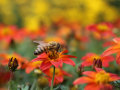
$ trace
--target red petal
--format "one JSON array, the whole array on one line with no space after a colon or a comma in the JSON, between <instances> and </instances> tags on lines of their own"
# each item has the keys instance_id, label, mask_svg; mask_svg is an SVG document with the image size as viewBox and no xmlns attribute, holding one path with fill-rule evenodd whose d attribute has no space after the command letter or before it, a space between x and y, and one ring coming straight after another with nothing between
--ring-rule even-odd
<instances>
[{"instance_id":1,"label":"red petal","mask_svg":"<svg viewBox=\"0 0 120 90\"><path fill-rule=\"evenodd\" d=\"M68 50L65 50L60 53L61 54L68 53Z\"/></svg>"},{"instance_id":2,"label":"red petal","mask_svg":"<svg viewBox=\"0 0 120 90\"><path fill-rule=\"evenodd\" d=\"M120 38L117 37L112 40L116 43L120 43Z\"/></svg>"},{"instance_id":3,"label":"red petal","mask_svg":"<svg viewBox=\"0 0 120 90\"><path fill-rule=\"evenodd\" d=\"M90 66L94 63L91 61L92 62L88 61L82 61L84 62L80 63L86 67L86 66Z\"/></svg>"},{"instance_id":4,"label":"red petal","mask_svg":"<svg viewBox=\"0 0 120 90\"><path fill-rule=\"evenodd\" d=\"M78 58L76 56L68 55L63 55L60 57L65 58Z\"/></svg>"},{"instance_id":5,"label":"red petal","mask_svg":"<svg viewBox=\"0 0 120 90\"><path fill-rule=\"evenodd\" d=\"M87 53L86 56L84 56L80 59L85 60L95 55L96 57L96 54L94 53Z\"/></svg>"},{"instance_id":6,"label":"red petal","mask_svg":"<svg viewBox=\"0 0 120 90\"><path fill-rule=\"evenodd\" d=\"M62 59L64 63L69 64L73 66L75 66L74 60L73 62L71 59L67 58L66 59Z\"/></svg>"},{"instance_id":7,"label":"red petal","mask_svg":"<svg viewBox=\"0 0 120 90\"><path fill-rule=\"evenodd\" d=\"M49 59L43 58L36 58L31 61L31 62L42 61L47 60Z\"/></svg>"},{"instance_id":8,"label":"red petal","mask_svg":"<svg viewBox=\"0 0 120 90\"><path fill-rule=\"evenodd\" d=\"M86 86L84 90L100 90L99 86L96 84L92 83L87 85Z\"/></svg>"},{"instance_id":9,"label":"red petal","mask_svg":"<svg viewBox=\"0 0 120 90\"><path fill-rule=\"evenodd\" d=\"M104 71L105 72L103 69L99 68L95 68L95 69L97 72Z\"/></svg>"},{"instance_id":10,"label":"red petal","mask_svg":"<svg viewBox=\"0 0 120 90\"><path fill-rule=\"evenodd\" d=\"M104 42L103 47L105 47L110 46L116 44L112 41L110 41L105 43Z\"/></svg>"},{"instance_id":11,"label":"red petal","mask_svg":"<svg viewBox=\"0 0 120 90\"><path fill-rule=\"evenodd\" d=\"M109 73L110 75L110 81L113 81L120 80L120 77L119 76L115 74Z\"/></svg>"},{"instance_id":12,"label":"red petal","mask_svg":"<svg viewBox=\"0 0 120 90\"><path fill-rule=\"evenodd\" d=\"M106 56L110 55L114 53L120 52L120 48L115 49L111 48L113 49L109 48L106 50L105 50L101 56Z\"/></svg>"},{"instance_id":13,"label":"red petal","mask_svg":"<svg viewBox=\"0 0 120 90\"><path fill-rule=\"evenodd\" d=\"M45 70L51 67L53 65L49 62L42 62L40 68L40 69L44 71Z\"/></svg>"},{"instance_id":14,"label":"red petal","mask_svg":"<svg viewBox=\"0 0 120 90\"><path fill-rule=\"evenodd\" d=\"M63 76L55 76L55 77L61 84L63 81Z\"/></svg>"},{"instance_id":15,"label":"red petal","mask_svg":"<svg viewBox=\"0 0 120 90\"><path fill-rule=\"evenodd\" d=\"M60 58L59 63L60 61L60 66L62 69L63 64L62 60Z\"/></svg>"},{"instance_id":16,"label":"red petal","mask_svg":"<svg viewBox=\"0 0 120 90\"><path fill-rule=\"evenodd\" d=\"M102 57L101 55L102 62L103 61L109 62L114 61L114 57L112 56L106 56Z\"/></svg>"},{"instance_id":17,"label":"red petal","mask_svg":"<svg viewBox=\"0 0 120 90\"><path fill-rule=\"evenodd\" d=\"M51 64L55 66L57 69L60 65L60 62L58 61L50 60Z\"/></svg>"},{"instance_id":18,"label":"red petal","mask_svg":"<svg viewBox=\"0 0 120 90\"><path fill-rule=\"evenodd\" d=\"M109 67L109 63L105 61L102 62L103 67Z\"/></svg>"},{"instance_id":19,"label":"red petal","mask_svg":"<svg viewBox=\"0 0 120 90\"><path fill-rule=\"evenodd\" d=\"M114 57L112 56L104 56L106 57L102 57L102 63L104 67L108 67L109 66L109 62L110 62L114 61Z\"/></svg>"},{"instance_id":20,"label":"red petal","mask_svg":"<svg viewBox=\"0 0 120 90\"><path fill-rule=\"evenodd\" d=\"M118 53L116 57L116 60L117 64L120 64L120 53Z\"/></svg>"},{"instance_id":21,"label":"red petal","mask_svg":"<svg viewBox=\"0 0 120 90\"><path fill-rule=\"evenodd\" d=\"M94 78L96 74L96 72L90 71L86 71L81 74L83 74L88 76Z\"/></svg>"},{"instance_id":22,"label":"red petal","mask_svg":"<svg viewBox=\"0 0 120 90\"><path fill-rule=\"evenodd\" d=\"M99 90L113 90L112 85L108 84L102 84L104 85L99 85Z\"/></svg>"},{"instance_id":23,"label":"red petal","mask_svg":"<svg viewBox=\"0 0 120 90\"><path fill-rule=\"evenodd\" d=\"M94 82L91 78L87 77L81 77L77 79L72 83L75 85L81 84Z\"/></svg>"},{"instance_id":24,"label":"red petal","mask_svg":"<svg viewBox=\"0 0 120 90\"><path fill-rule=\"evenodd\" d=\"M62 73L67 76L70 77L72 77L72 75L68 73L67 72L62 70Z\"/></svg>"},{"instance_id":25,"label":"red petal","mask_svg":"<svg viewBox=\"0 0 120 90\"><path fill-rule=\"evenodd\" d=\"M27 75L28 74L33 70L34 70L34 67L27 67L25 71L26 71Z\"/></svg>"}]
</instances>

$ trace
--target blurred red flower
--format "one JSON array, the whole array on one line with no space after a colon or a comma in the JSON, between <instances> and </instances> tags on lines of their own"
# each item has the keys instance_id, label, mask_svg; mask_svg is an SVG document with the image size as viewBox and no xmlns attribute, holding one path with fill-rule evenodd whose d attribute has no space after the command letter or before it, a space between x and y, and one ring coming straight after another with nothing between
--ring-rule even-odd
<instances>
[{"instance_id":1,"label":"blurred red flower","mask_svg":"<svg viewBox=\"0 0 120 90\"><path fill-rule=\"evenodd\" d=\"M48 27L44 26L42 26L38 29L33 29L35 30L30 29L32 30L25 28L23 28L21 29L23 34L27 37L31 38L32 40L37 38L40 37L45 37L48 30Z\"/></svg>"},{"instance_id":2,"label":"blurred red flower","mask_svg":"<svg viewBox=\"0 0 120 90\"><path fill-rule=\"evenodd\" d=\"M55 68L55 72L54 85L58 84L63 82L64 78L64 76L72 77L72 75L63 70L59 68ZM53 75L53 68L50 68L43 71L47 76L45 77L48 79L49 83L50 87L51 86L51 82Z\"/></svg>"},{"instance_id":3,"label":"blurred red flower","mask_svg":"<svg viewBox=\"0 0 120 90\"><path fill-rule=\"evenodd\" d=\"M22 66L22 69L25 69L25 72L28 74L35 69L40 67L40 66L42 62L42 61L31 62L31 61L27 63Z\"/></svg>"},{"instance_id":4,"label":"blurred red flower","mask_svg":"<svg viewBox=\"0 0 120 90\"><path fill-rule=\"evenodd\" d=\"M102 62L102 66L104 67L108 67L109 66L109 62L111 62L115 59L114 58L113 56L106 56L98 55L94 53L87 53L85 57L84 55L82 58L83 62L81 64L85 66L89 66L93 65L93 63L94 59L99 60L103 61Z\"/></svg>"},{"instance_id":5,"label":"blurred red flower","mask_svg":"<svg viewBox=\"0 0 120 90\"><path fill-rule=\"evenodd\" d=\"M27 63L28 62L26 58L23 57L16 53L12 53L14 54L0 54L0 63L4 66L8 65L9 59L9 58L13 57L17 59L18 63L18 69L22 68L23 64Z\"/></svg>"},{"instance_id":6,"label":"blurred red flower","mask_svg":"<svg viewBox=\"0 0 120 90\"><path fill-rule=\"evenodd\" d=\"M1 65L0 67L0 90L6 90L4 87L5 84L9 81L11 77L11 73L6 71Z\"/></svg>"},{"instance_id":7,"label":"blurred red flower","mask_svg":"<svg viewBox=\"0 0 120 90\"><path fill-rule=\"evenodd\" d=\"M116 36L113 32L113 25L110 23L102 22L104 23L95 24L87 26L86 29L93 32L94 37L97 39L109 39L111 37L115 37Z\"/></svg>"},{"instance_id":8,"label":"blurred red flower","mask_svg":"<svg viewBox=\"0 0 120 90\"><path fill-rule=\"evenodd\" d=\"M86 76L81 77L77 79L73 82L74 85L87 83L87 84L84 90L113 90L112 85L109 84L109 82L115 81L120 79L120 77L115 74L105 72L103 69L97 68L96 67L96 72L92 71L87 71L83 72L84 76L85 74Z\"/></svg>"},{"instance_id":9,"label":"blurred red flower","mask_svg":"<svg viewBox=\"0 0 120 90\"><path fill-rule=\"evenodd\" d=\"M114 53L117 53L116 60L117 63L120 64L120 38L116 37L118 38L114 38L113 40L114 44L106 50L103 52L102 56L106 56L110 55Z\"/></svg>"},{"instance_id":10,"label":"blurred red flower","mask_svg":"<svg viewBox=\"0 0 120 90\"><path fill-rule=\"evenodd\" d=\"M63 54L68 52L69 51L65 50L61 52L56 52L52 53L54 52L49 52L48 54L44 53L40 55L38 55L38 57L32 60L32 62L41 61L42 61L41 66L40 64L40 69L43 70L45 70L49 68L53 65L57 68L60 66L61 68L63 64L64 63L69 64L73 66L75 66L75 63L69 58L77 58L75 56L69 55L65 55Z\"/></svg>"}]
</instances>

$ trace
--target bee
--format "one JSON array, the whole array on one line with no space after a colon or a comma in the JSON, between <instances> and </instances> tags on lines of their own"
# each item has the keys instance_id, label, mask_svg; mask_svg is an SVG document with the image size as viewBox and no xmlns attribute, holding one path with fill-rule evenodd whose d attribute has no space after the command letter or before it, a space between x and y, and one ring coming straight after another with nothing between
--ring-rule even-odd
<instances>
[{"instance_id":1,"label":"bee","mask_svg":"<svg viewBox=\"0 0 120 90\"><path fill-rule=\"evenodd\" d=\"M52 41L47 43L42 41L33 41L33 42L38 44L37 48L34 52L34 55L39 55L43 53L43 52L47 53L47 51L51 51L54 50L58 52L59 51L61 46L58 42Z\"/></svg>"}]
</instances>

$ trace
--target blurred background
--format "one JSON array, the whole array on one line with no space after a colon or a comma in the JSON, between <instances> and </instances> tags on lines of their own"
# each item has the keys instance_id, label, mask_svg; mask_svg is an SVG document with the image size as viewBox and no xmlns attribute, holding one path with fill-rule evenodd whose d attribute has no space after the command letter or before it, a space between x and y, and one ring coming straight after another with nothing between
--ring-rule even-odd
<instances>
[{"instance_id":1,"label":"blurred background","mask_svg":"<svg viewBox=\"0 0 120 90\"><path fill-rule=\"evenodd\" d=\"M63 69L73 75L74 77L71 78L65 77L65 79L62 83L60 87L64 89L60 90L65 90L69 89L74 90L83 90L83 89L85 85L78 87L74 87L72 83L74 80L80 76L78 72L77 73L78 67L81 63L81 58L87 54L85 53L92 52L100 55L107 48L102 46L106 46L108 45L103 43L111 41L115 36L119 37L120 35L120 0L0 0L0 65L4 67L7 73L8 71L8 66L9 58L13 57L18 59L19 66L20 66L16 72L15 72L13 77L12 82L10 85L11 89L9 90L18 90L18 88L22 88L22 90L29 90L28 87L29 88L35 88L30 90L34 90L40 86L41 88L41 80L41 76L37 75L36 74L36 73L32 71L38 68L37 64L36 66L27 65L27 63L36 57L33 53L36 48L36 44L33 43L34 40L39 40L47 42L51 41L55 41L61 43L59 44L63 45L63 49L65 49L69 50L69 54L78 57L77 59L73 59L73 60L76 64L75 68L69 65L64 65ZM119 74L120 67L116 65L116 61L109 65L111 66L108 68L104 68L107 70L114 73ZM4 87L3 82L8 87L9 85L5 82L0 81L0 89L1 90L1 87ZM91 66L84 69L87 70L91 70ZM3 73L4 69L1 68L0 73ZM48 84L45 88L45 90L48 90ZM22 65L26 64L27 66L23 68ZM27 71L29 67L31 70L28 73ZM37 82L37 86L35 83L33 82ZM8 78L8 82L9 80L11 78ZM30 67L33 67L32 70Z\"/></svg>"},{"instance_id":2,"label":"blurred background","mask_svg":"<svg viewBox=\"0 0 120 90\"><path fill-rule=\"evenodd\" d=\"M70 23L73 22L77 22L83 25L83 26L94 23L104 21L108 21L113 22L117 19L119 18L120 8L120 4L119 6L120 1L118 0L92 0L94 1L86 0L67 0L63 1L51 0L11 0L1 0L0 3L0 22L5 24L8 25L16 25L20 27L25 27L29 29L37 29L40 27L41 23L46 25L49 26L61 20L65 20L65 21Z\"/></svg>"}]
</instances>

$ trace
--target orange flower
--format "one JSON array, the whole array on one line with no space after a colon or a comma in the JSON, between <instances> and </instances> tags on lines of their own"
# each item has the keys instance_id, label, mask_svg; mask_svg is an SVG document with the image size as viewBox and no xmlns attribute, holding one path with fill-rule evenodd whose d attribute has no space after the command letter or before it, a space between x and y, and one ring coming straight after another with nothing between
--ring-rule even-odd
<instances>
[{"instance_id":1,"label":"orange flower","mask_svg":"<svg viewBox=\"0 0 120 90\"><path fill-rule=\"evenodd\" d=\"M103 52L102 56L106 56L110 55L114 53L117 53L116 60L117 63L120 64L120 38L115 38L113 39L114 43L113 45Z\"/></svg>"},{"instance_id":2,"label":"orange flower","mask_svg":"<svg viewBox=\"0 0 120 90\"><path fill-rule=\"evenodd\" d=\"M18 27L14 26L7 26L1 25L0 28L0 40L2 40L8 43L9 45L12 40L19 41L23 39L23 34L21 38L21 31L16 28Z\"/></svg>"},{"instance_id":3,"label":"orange flower","mask_svg":"<svg viewBox=\"0 0 120 90\"><path fill-rule=\"evenodd\" d=\"M57 68L60 66L61 68L63 64L64 63L69 64L73 66L75 66L75 63L69 58L77 58L75 56L69 55L63 55L63 54L68 52L66 49L65 51L59 52L49 52L48 54L44 53L40 55L38 55L38 57L32 60L33 62L38 61L42 61L41 66L40 64L40 69L43 70L45 70L49 68L53 65Z\"/></svg>"},{"instance_id":4,"label":"orange flower","mask_svg":"<svg viewBox=\"0 0 120 90\"><path fill-rule=\"evenodd\" d=\"M24 64L28 62L26 59L15 53L11 54L0 54L0 60L1 58L0 63L4 66L8 65L9 59L9 58L13 57L17 59L18 63L18 68L19 70L22 66Z\"/></svg>"},{"instance_id":5,"label":"orange flower","mask_svg":"<svg viewBox=\"0 0 120 90\"><path fill-rule=\"evenodd\" d=\"M23 65L22 69L25 69L26 73L28 74L33 70L40 67L40 66L42 62L43 61L38 61L34 62L29 62Z\"/></svg>"},{"instance_id":6,"label":"orange flower","mask_svg":"<svg viewBox=\"0 0 120 90\"><path fill-rule=\"evenodd\" d=\"M87 56L82 57L83 63L82 61L82 65L86 66L90 66L94 64L93 63L94 59L99 60L103 61L102 62L102 64L104 67L108 67L109 66L109 62L112 62L114 59L114 57L110 56L106 56L98 55L94 53L89 53L87 54L85 55Z\"/></svg>"},{"instance_id":7,"label":"orange flower","mask_svg":"<svg viewBox=\"0 0 120 90\"><path fill-rule=\"evenodd\" d=\"M96 72L92 71L87 71L83 72L84 76L85 74L86 76L81 77L77 79L73 82L74 85L87 83L87 84L84 90L112 90L112 85L109 84L109 82L115 81L120 79L120 77L115 74L105 72L105 71L99 68L96 68Z\"/></svg>"},{"instance_id":8,"label":"orange flower","mask_svg":"<svg viewBox=\"0 0 120 90\"><path fill-rule=\"evenodd\" d=\"M54 85L58 84L63 82L64 78L64 76L67 76L72 77L72 75L66 72L59 68L55 68L55 72ZM49 83L49 85L51 85L51 81L53 76L53 68L49 68L49 69L42 71L47 75L46 78L48 79Z\"/></svg>"},{"instance_id":9,"label":"orange flower","mask_svg":"<svg viewBox=\"0 0 120 90\"><path fill-rule=\"evenodd\" d=\"M113 25L110 23L102 22L104 23L95 24L87 26L86 29L93 32L94 37L97 39L107 39L111 37L111 36L114 37L115 37L115 34L113 32Z\"/></svg>"}]
</instances>

